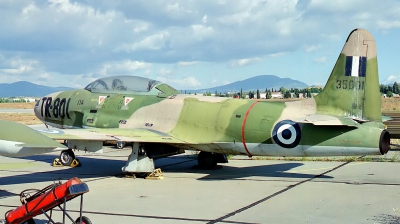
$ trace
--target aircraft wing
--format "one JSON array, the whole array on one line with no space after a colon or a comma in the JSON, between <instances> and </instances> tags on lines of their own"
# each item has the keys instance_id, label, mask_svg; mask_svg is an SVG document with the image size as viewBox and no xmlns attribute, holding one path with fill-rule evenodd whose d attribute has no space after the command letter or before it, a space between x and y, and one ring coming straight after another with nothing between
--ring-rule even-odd
<instances>
[{"instance_id":1,"label":"aircraft wing","mask_svg":"<svg viewBox=\"0 0 400 224\"><path fill-rule=\"evenodd\" d=\"M63 148L67 148L63 145L55 143L55 145L50 145L43 143L23 143L21 144L15 144L16 147L23 147L33 149L48 149Z\"/></svg>"},{"instance_id":2,"label":"aircraft wing","mask_svg":"<svg viewBox=\"0 0 400 224\"><path fill-rule=\"evenodd\" d=\"M127 129L109 128L105 129L95 128L88 129L62 129L40 130L38 131L40 132L48 137L58 140L80 140L103 141L112 141L135 142L141 142L164 143L176 143L187 143L185 142L165 133L149 129Z\"/></svg>"},{"instance_id":3,"label":"aircraft wing","mask_svg":"<svg viewBox=\"0 0 400 224\"><path fill-rule=\"evenodd\" d=\"M358 125L357 122L350 118L346 117L339 117L328 115L324 115L314 114L316 115L311 115L294 120L295 122L300 123L307 123L315 125L326 126L344 126L355 127L355 129Z\"/></svg>"}]
</instances>

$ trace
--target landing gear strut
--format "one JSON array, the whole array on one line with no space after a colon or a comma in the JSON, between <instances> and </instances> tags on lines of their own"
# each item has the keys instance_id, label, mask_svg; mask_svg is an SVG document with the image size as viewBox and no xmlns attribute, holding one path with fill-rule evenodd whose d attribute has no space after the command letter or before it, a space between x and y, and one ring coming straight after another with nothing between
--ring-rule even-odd
<instances>
[{"instance_id":1,"label":"landing gear strut","mask_svg":"<svg viewBox=\"0 0 400 224\"><path fill-rule=\"evenodd\" d=\"M211 169L216 168L218 162L219 163L229 163L225 154L213 153L209 152L201 151L198 156L198 164L200 168L207 169Z\"/></svg>"},{"instance_id":2,"label":"landing gear strut","mask_svg":"<svg viewBox=\"0 0 400 224\"><path fill-rule=\"evenodd\" d=\"M122 167L122 171L125 172L130 173L134 173L140 175L147 175L151 173L155 170L154 162L153 159L148 157L144 151L140 148L140 144L136 142L135 141L132 145L132 151L128 158L126 165Z\"/></svg>"}]
</instances>

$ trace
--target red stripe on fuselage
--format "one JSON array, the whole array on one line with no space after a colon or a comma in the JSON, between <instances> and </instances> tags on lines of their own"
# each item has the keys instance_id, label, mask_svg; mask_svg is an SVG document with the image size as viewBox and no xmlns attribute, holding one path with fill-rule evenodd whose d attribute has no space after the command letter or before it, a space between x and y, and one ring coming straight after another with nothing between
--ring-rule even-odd
<instances>
[{"instance_id":1,"label":"red stripe on fuselage","mask_svg":"<svg viewBox=\"0 0 400 224\"><path fill-rule=\"evenodd\" d=\"M244 148L246 151L249 157L252 157L252 155L248 150L245 139L245 129L247 118L251 110L255 105L256 104L260 102L261 101L257 101L253 103L248 109L245 115L242 125L242 141Z\"/></svg>"}]
</instances>

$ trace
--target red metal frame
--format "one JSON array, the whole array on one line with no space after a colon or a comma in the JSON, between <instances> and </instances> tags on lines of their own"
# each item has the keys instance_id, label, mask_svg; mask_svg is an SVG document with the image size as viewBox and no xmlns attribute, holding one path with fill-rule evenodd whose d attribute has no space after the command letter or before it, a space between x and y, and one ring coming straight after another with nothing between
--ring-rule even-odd
<instances>
[{"instance_id":1,"label":"red metal frame","mask_svg":"<svg viewBox=\"0 0 400 224\"><path fill-rule=\"evenodd\" d=\"M26 203L6 213L6 224L22 223L40 214L43 214L53 222L51 219L51 216L46 215L46 211L50 210L57 206L64 212L63 221L65 223L65 215L74 222L70 216L66 214L65 207L66 202L89 191L88 186L78 178L74 177L66 182L55 187L43 194L26 202ZM82 206L83 198L81 196L80 217L82 217ZM64 203L64 208L61 208L60 204Z\"/></svg>"}]
</instances>

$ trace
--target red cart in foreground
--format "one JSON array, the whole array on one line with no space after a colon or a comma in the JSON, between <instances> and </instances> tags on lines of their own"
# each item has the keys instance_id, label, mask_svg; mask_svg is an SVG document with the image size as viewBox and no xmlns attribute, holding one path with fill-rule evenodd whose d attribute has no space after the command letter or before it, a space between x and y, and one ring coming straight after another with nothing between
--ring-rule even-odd
<instances>
[{"instance_id":1,"label":"red cart in foreground","mask_svg":"<svg viewBox=\"0 0 400 224\"><path fill-rule=\"evenodd\" d=\"M30 224L34 223L33 217L43 214L49 219L49 223L55 223L51 217L53 208L58 207L63 213L63 223L65 223L65 218L68 217L68 219L75 223L80 223L91 224L91 221L86 217L82 215L83 194L89 191L87 184L83 183L79 178L75 177L62 184L60 181L48 186L42 190L28 189L20 193L20 198L23 205L13 210L8 211L5 215L5 224L17 224L26 222ZM66 202L81 195L80 210L80 216L74 221L66 211ZM63 203L63 207L59 206ZM46 213L50 210L49 214Z\"/></svg>"}]
</instances>

